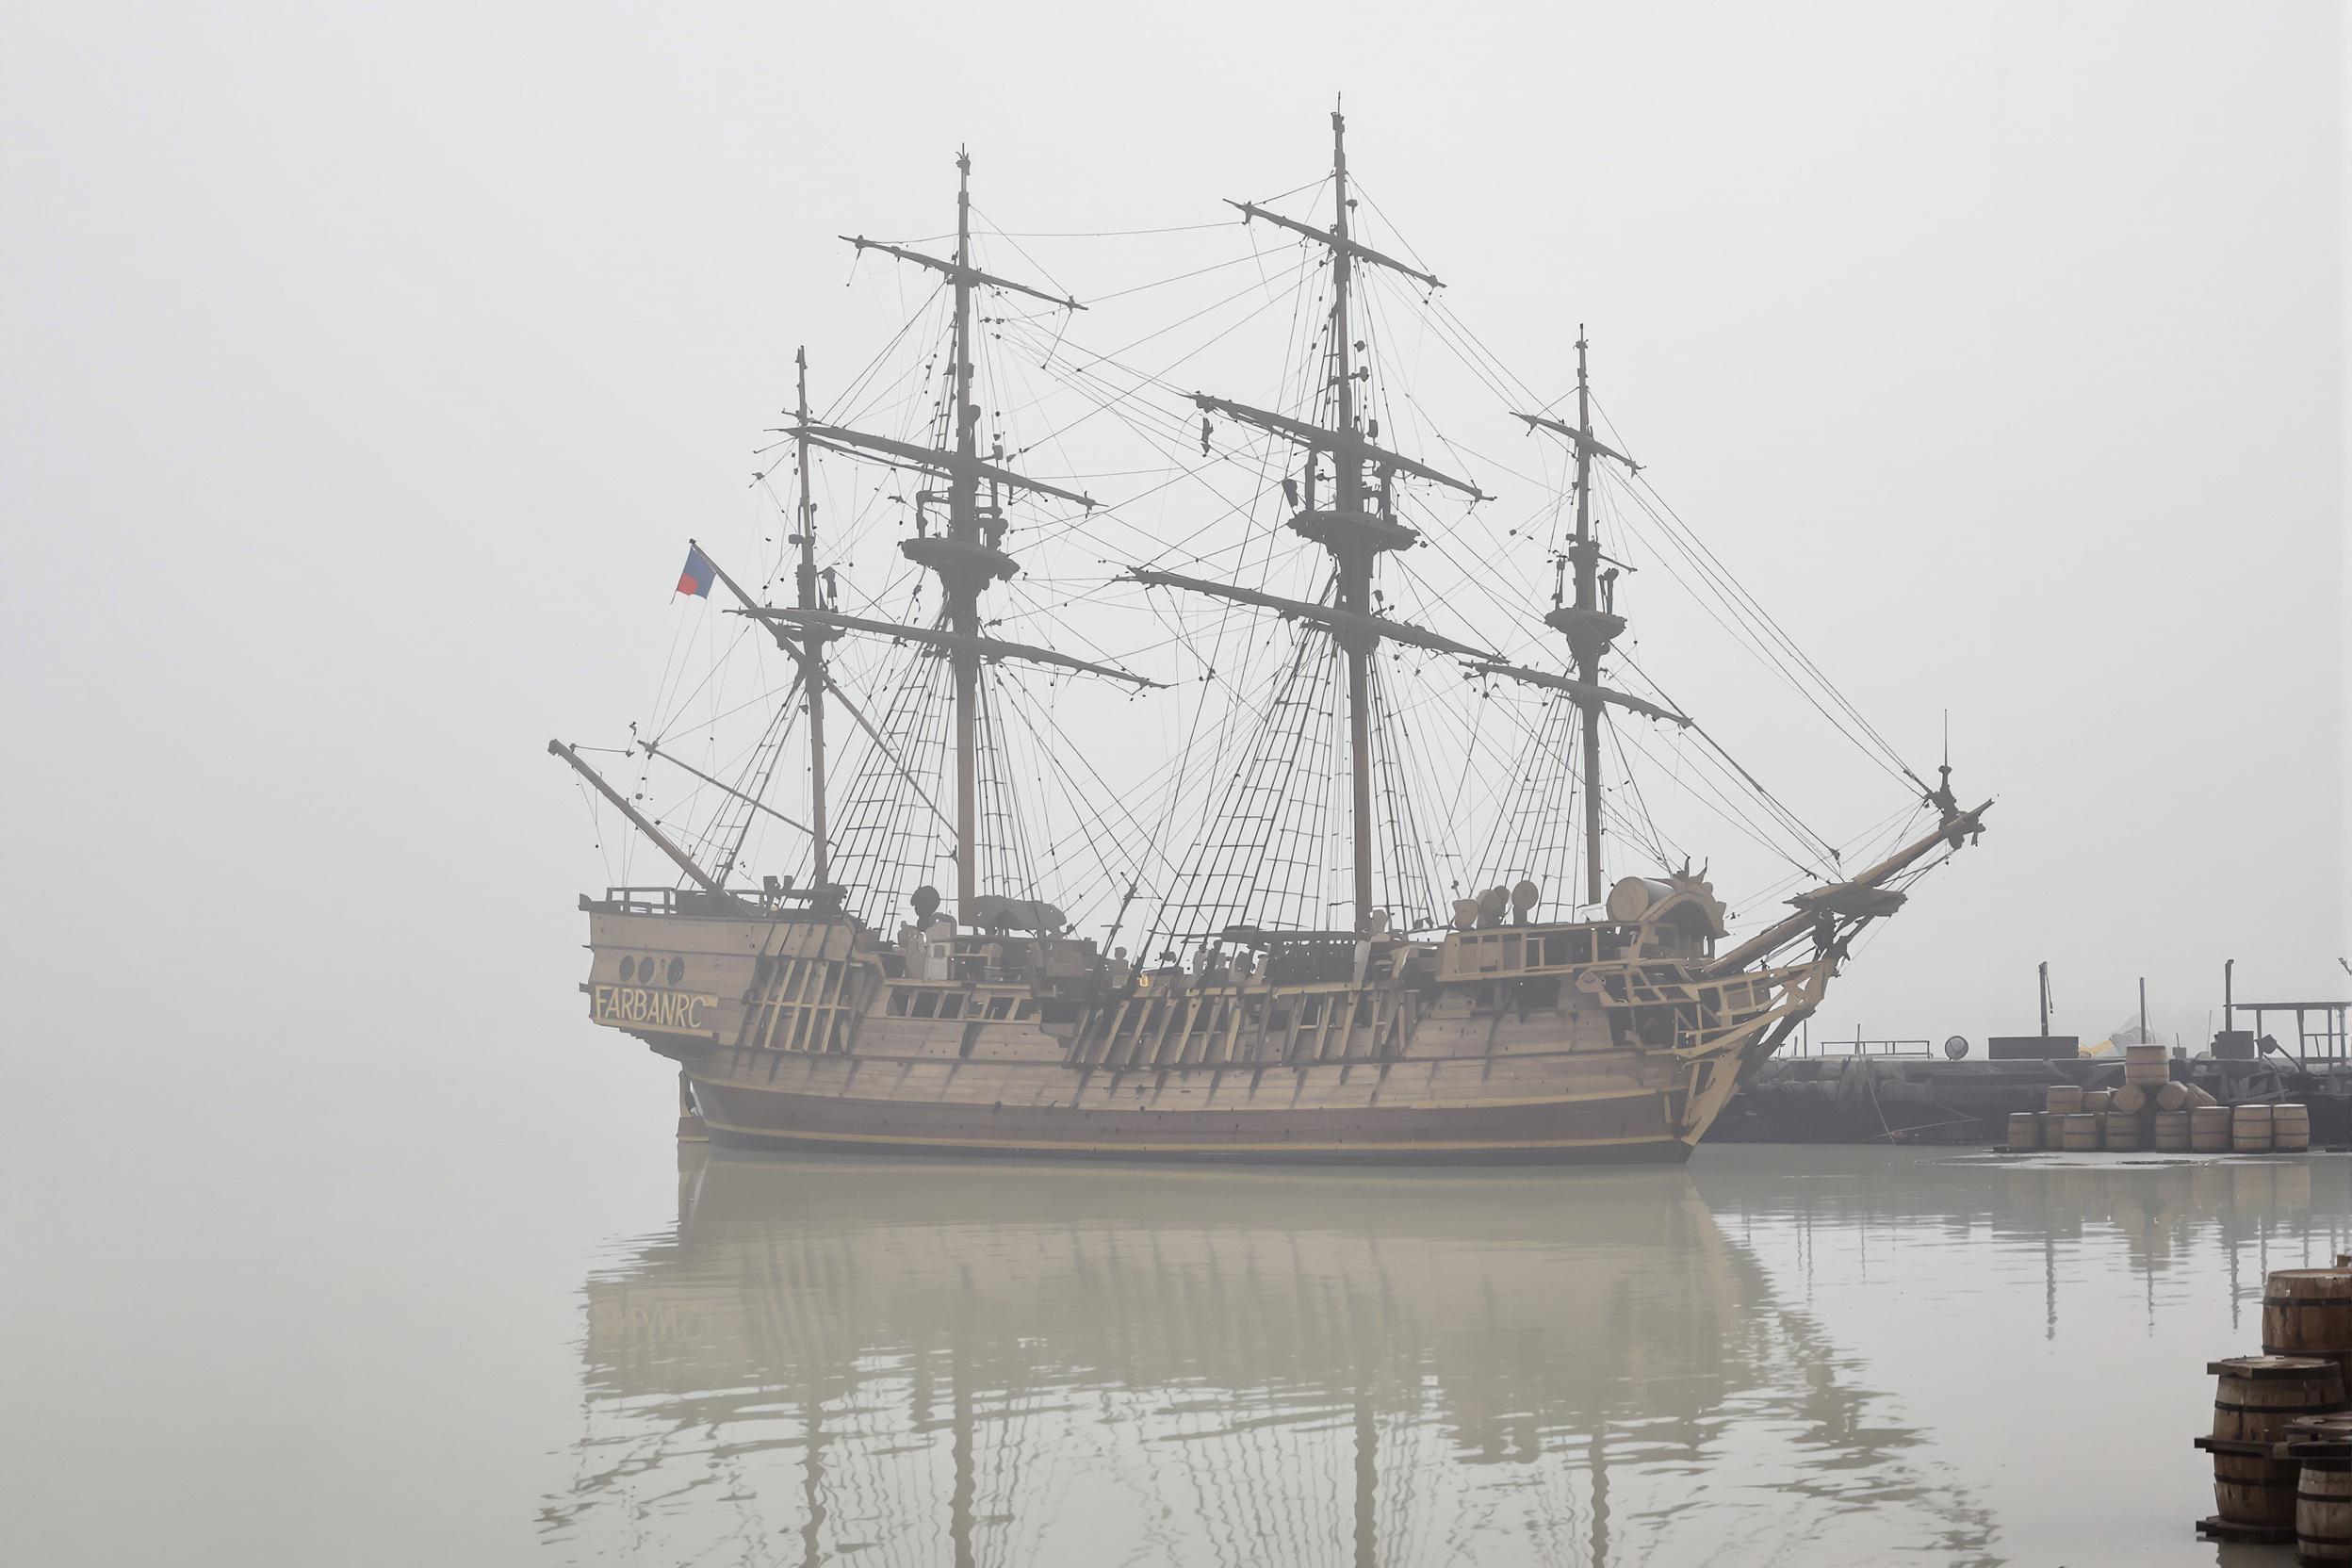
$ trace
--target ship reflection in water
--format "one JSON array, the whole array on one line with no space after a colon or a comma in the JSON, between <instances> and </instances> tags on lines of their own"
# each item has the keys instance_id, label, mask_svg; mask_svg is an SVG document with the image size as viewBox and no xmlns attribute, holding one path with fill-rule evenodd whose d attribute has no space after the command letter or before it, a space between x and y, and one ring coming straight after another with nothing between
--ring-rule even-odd
<instances>
[{"instance_id":1,"label":"ship reflection in water","mask_svg":"<svg viewBox=\"0 0 2352 1568\"><path fill-rule=\"evenodd\" d=\"M1753 1147L1705 1152L1692 1168L1525 1174L1105 1168L778 1159L687 1151L677 1230L628 1246L586 1285L585 1422L568 1494L547 1500L542 1534L554 1558L727 1562L1305 1564L2053 1561L2051 1533L2213 1562L2192 1541L2202 1359L2252 1346L2262 1271L2330 1250L2344 1213L2344 1163L2007 1164L1978 1154ZM2039 1399L2067 1400L2066 1377L2083 1380L2074 1453L2148 1453L2148 1506L2083 1507L2070 1527L2063 1490L2018 1456Z\"/></svg>"}]
</instances>

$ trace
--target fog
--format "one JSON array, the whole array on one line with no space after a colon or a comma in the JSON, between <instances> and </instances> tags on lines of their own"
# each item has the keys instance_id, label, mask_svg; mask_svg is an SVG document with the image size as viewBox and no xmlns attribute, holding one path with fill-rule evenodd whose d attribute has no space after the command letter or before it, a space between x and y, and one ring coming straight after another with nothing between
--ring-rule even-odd
<instances>
[{"instance_id":1,"label":"fog","mask_svg":"<svg viewBox=\"0 0 2352 1568\"><path fill-rule=\"evenodd\" d=\"M1326 169L1331 101L1345 91L1352 159L1520 376L1566 388L1577 322L1589 325L1610 407L1674 502L1915 763L1934 763L1947 709L1961 792L1998 798L1983 845L1932 878L1833 990L1818 1032L1971 1037L2033 1028L2035 962L2053 965L2062 1028L2098 1037L2131 1011L2143 974L2160 1019L2201 1020L2234 956L2242 997L2352 991L2345 704L2345 26L2328 3L2115 4L1274 8L15 7L0 26L0 470L9 548L0 593L12 1004L0 1049L11 1229L46 1246L43 1191L68 1182L153 1233L288 1246L239 1194L245 1180L370 1193L361 1229L481 1195L525 1214L553 1198L531 1150L569 1141L665 1159L669 1074L582 1020L580 894L606 873L548 735L614 743L643 710L687 605L670 596L685 537L744 535L751 450L789 400L794 346L826 368L862 364L884 317L840 235L931 236L949 225L956 147L972 148L983 208L1008 228L1099 232L1208 222ZM1049 257L1082 299L1176 270L1131 246ZM1784 779L1828 763L1793 743L1757 760Z\"/></svg>"}]
</instances>

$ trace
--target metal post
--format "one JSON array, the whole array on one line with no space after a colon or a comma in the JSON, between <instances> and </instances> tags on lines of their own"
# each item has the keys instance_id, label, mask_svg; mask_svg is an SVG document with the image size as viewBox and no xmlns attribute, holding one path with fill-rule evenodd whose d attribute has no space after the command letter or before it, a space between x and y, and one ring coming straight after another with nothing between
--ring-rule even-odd
<instances>
[{"instance_id":1,"label":"metal post","mask_svg":"<svg viewBox=\"0 0 2352 1568\"><path fill-rule=\"evenodd\" d=\"M2038 967L2040 1036L2045 1038L2050 1037L2050 1001L2049 979L2049 963L2043 960Z\"/></svg>"}]
</instances>

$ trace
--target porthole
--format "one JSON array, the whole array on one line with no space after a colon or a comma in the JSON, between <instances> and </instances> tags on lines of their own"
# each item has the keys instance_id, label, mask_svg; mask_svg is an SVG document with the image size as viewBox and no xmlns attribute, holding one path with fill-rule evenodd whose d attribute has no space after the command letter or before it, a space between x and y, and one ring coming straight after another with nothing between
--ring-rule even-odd
<instances>
[{"instance_id":1,"label":"porthole","mask_svg":"<svg viewBox=\"0 0 2352 1568\"><path fill-rule=\"evenodd\" d=\"M623 956L619 968L619 981L623 984L629 984L633 980L636 965L634 956Z\"/></svg>"},{"instance_id":2,"label":"porthole","mask_svg":"<svg viewBox=\"0 0 2352 1568\"><path fill-rule=\"evenodd\" d=\"M682 978L685 969L683 957L675 956L670 959L667 972L667 982L670 987L676 988Z\"/></svg>"}]
</instances>

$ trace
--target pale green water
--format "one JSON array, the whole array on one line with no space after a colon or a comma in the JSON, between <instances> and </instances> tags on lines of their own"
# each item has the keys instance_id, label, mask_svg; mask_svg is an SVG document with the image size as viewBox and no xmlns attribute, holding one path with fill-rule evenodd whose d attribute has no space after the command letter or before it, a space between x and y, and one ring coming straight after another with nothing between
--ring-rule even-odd
<instances>
[{"instance_id":1,"label":"pale green water","mask_svg":"<svg viewBox=\"0 0 2352 1568\"><path fill-rule=\"evenodd\" d=\"M609 1249L589 1272L573 1476L544 1501L547 1553L559 1560L933 1563L1761 1563L2214 1561L2188 1527L2211 1509L2207 1462L2188 1445L2211 1413L2207 1359L2254 1348L2262 1270L2330 1255L2343 1235L2347 1161L2030 1160L1820 1148L1718 1148L1681 1171L1384 1176L776 1161L719 1154L686 1164L678 1226Z\"/></svg>"},{"instance_id":2,"label":"pale green water","mask_svg":"<svg viewBox=\"0 0 2352 1568\"><path fill-rule=\"evenodd\" d=\"M556 1117L431 1152L387 1137L295 1153L262 1137L130 1160L98 1148L22 1163L4 1198L12 1274L0 1297L0 1562L1028 1565L1740 1564L2287 1562L2275 1552L2219 1553L2189 1533L2211 1506L2208 1462L2189 1445L2210 1417L2206 1360L2255 1348L2263 1271L2328 1259L2347 1238L2352 1159L2231 1160L1721 1146L1683 1169L1398 1174L772 1159L671 1150L651 1125L583 1143Z\"/></svg>"}]
</instances>

